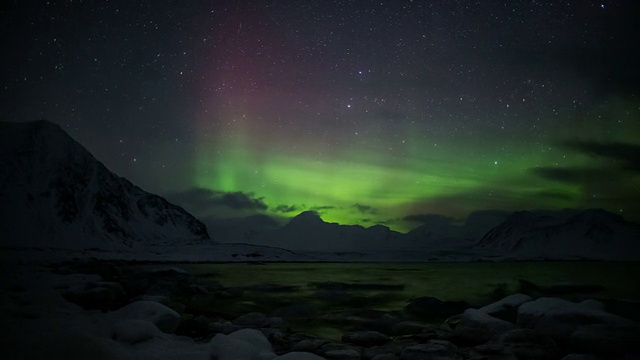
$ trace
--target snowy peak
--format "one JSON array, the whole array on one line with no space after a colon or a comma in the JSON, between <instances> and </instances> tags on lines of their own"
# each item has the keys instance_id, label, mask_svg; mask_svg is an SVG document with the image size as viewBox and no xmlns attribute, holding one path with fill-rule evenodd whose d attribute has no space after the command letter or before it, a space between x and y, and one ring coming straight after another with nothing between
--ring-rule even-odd
<instances>
[{"instance_id":1,"label":"snowy peak","mask_svg":"<svg viewBox=\"0 0 640 360\"><path fill-rule=\"evenodd\" d=\"M303 226L311 225L328 224L323 221L318 213L314 211L304 211L299 214L290 220L289 225L294 226L298 226L302 225Z\"/></svg>"},{"instance_id":2,"label":"snowy peak","mask_svg":"<svg viewBox=\"0 0 640 360\"><path fill-rule=\"evenodd\" d=\"M181 208L156 195L145 192L128 181L112 173L58 126L47 121L38 121L27 123L0 123L0 204L0 233L6 234L1 245L16 247L116 248L123 245L131 246L142 241L146 244L180 240L204 240L209 238L205 226Z\"/></svg>"},{"instance_id":3,"label":"snowy peak","mask_svg":"<svg viewBox=\"0 0 640 360\"><path fill-rule=\"evenodd\" d=\"M577 258L600 259L618 259L623 260L640 258L640 229L634 224L628 223L618 215L599 209L590 209L585 211L567 210L559 212L517 212L513 214L505 221L487 233L478 244L479 248L491 250L506 255L514 256L520 258L547 258L554 259Z\"/></svg>"},{"instance_id":4,"label":"snowy peak","mask_svg":"<svg viewBox=\"0 0 640 360\"><path fill-rule=\"evenodd\" d=\"M356 252L360 251L386 249L399 245L395 241L401 238L401 234L390 230L387 226L378 225L367 228L357 225L342 225L335 223L327 223L314 211L305 211L293 218L284 226L272 229L268 229L245 240L253 244L281 247L294 251L298 250L328 252ZM238 238L233 240L237 242Z\"/></svg>"}]
</instances>

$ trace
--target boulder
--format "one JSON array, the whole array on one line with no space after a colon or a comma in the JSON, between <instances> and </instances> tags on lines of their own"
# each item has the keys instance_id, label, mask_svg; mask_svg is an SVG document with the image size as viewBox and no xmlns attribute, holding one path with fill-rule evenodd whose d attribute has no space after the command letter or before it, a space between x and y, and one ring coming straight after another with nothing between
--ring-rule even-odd
<instances>
[{"instance_id":1,"label":"boulder","mask_svg":"<svg viewBox=\"0 0 640 360\"><path fill-rule=\"evenodd\" d=\"M488 343L481 345L475 346L471 351L469 355L469 360L519 360L516 356L511 353L505 348L501 346Z\"/></svg>"},{"instance_id":2,"label":"boulder","mask_svg":"<svg viewBox=\"0 0 640 360\"><path fill-rule=\"evenodd\" d=\"M373 359L382 355L392 355L395 357L400 354L401 348L396 345L389 343L389 344L378 346L374 346L362 349L361 356L363 360L368 360Z\"/></svg>"},{"instance_id":3,"label":"boulder","mask_svg":"<svg viewBox=\"0 0 640 360\"><path fill-rule=\"evenodd\" d=\"M421 297L411 300L404 308L407 313L425 320L439 319L443 319L462 312L470 306L466 302L460 301L443 301L433 297Z\"/></svg>"},{"instance_id":4,"label":"boulder","mask_svg":"<svg viewBox=\"0 0 640 360\"><path fill-rule=\"evenodd\" d=\"M161 303L167 305L170 301L168 297L163 295L141 295L134 298L133 301L153 301Z\"/></svg>"},{"instance_id":5,"label":"boulder","mask_svg":"<svg viewBox=\"0 0 640 360\"><path fill-rule=\"evenodd\" d=\"M124 303L126 298L126 293L122 285L116 282L98 281L96 282L88 282L81 288L73 288L62 292L61 294L65 300L76 304L87 310L96 310L107 311L116 309Z\"/></svg>"},{"instance_id":6,"label":"boulder","mask_svg":"<svg viewBox=\"0 0 640 360\"><path fill-rule=\"evenodd\" d=\"M329 342L327 340L315 339L306 339L298 342L291 347L291 351L303 352L307 352L314 351L318 349Z\"/></svg>"},{"instance_id":7,"label":"boulder","mask_svg":"<svg viewBox=\"0 0 640 360\"><path fill-rule=\"evenodd\" d=\"M517 310L520 305L533 300L530 296L523 294L513 294L489 305L482 307L479 310L489 315L499 319L515 323L517 319Z\"/></svg>"},{"instance_id":8,"label":"boulder","mask_svg":"<svg viewBox=\"0 0 640 360\"><path fill-rule=\"evenodd\" d=\"M421 333L429 331L436 331L436 325L430 324L414 321L403 321L394 325L391 330L391 334L396 335L409 335Z\"/></svg>"},{"instance_id":9,"label":"boulder","mask_svg":"<svg viewBox=\"0 0 640 360\"><path fill-rule=\"evenodd\" d=\"M272 360L326 360L326 359L317 355L311 353L305 352L289 352L289 353L282 355L278 356Z\"/></svg>"},{"instance_id":10,"label":"boulder","mask_svg":"<svg viewBox=\"0 0 640 360\"><path fill-rule=\"evenodd\" d=\"M518 309L518 318L517 322L520 327L533 329L540 333L550 336L560 344L564 345L568 343L572 333L580 326L595 324L626 325L634 325L631 321L623 318L589 306L555 298L540 298L534 301L523 304Z\"/></svg>"},{"instance_id":11,"label":"boulder","mask_svg":"<svg viewBox=\"0 0 640 360\"><path fill-rule=\"evenodd\" d=\"M270 317L266 318L262 325L263 327L279 329L288 329L289 327L289 323L284 318L280 317Z\"/></svg>"},{"instance_id":12,"label":"boulder","mask_svg":"<svg viewBox=\"0 0 640 360\"><path fill-rule=\"evenodd\" d=\"M585 353L597 355L607 358L619 356L620 357L625 356L628 358L640 358L640 325L622 325L596 324L578 327L572 334L570 340L570 346L573 351L580 353Z\"/></svg>"},{"instance_id":13,"label":"boulder","mask_svg":"<svg viewBox=\"0 0 640 360\"><path fill-rule=\"evenodd\" d=\"M266 338L260 331L253 329L243 329L227 335L221 334L216 334L212 339L209 344L212 357L218 360L234 360L238 359L255 360L269 360L275 357L272 346Z\"/></svg>"},{"instance_id":14,"label":"boulder","mask_svg":"<svg viewBox=\"0 0 640 360\"><path fill-rule=\"evenodd\" d=\"M623 317L634 321L640 324L640 301L627 299L603 299L602 302L604 303L606 311Z\"/></svg>"},{"instance_id":15,"label":"boulder","mask_svg":"<svg viewBox=\"0 0 640 360\"><path fill-rule=\"evenodd\" d=\"M266 337L263 333L257 330L253 329L243 329L232 333L228 335L233 338L242 340L247 342L251 344L255 347L265 351L272 351L272 346Z\"/></svg>"},{"instance_id":16,"label":"boulder","mask_svg":"<svg viewBox=\"0 0 640 360\"><path fill-rule=\"evenodd\" d=\"M211 331L211 323L210 319L205 316L201 315L196 316L188 315L184 315L181 320L178 327L175 331L175 335L183 335L188 336L192 338L200 338L207 337L215 331Z\"/></svg>"},{"instance_id":17,"label":"boulder","mask_svg":"<svg viewBox=\"0 0 640 360\"><path fill-rule=\"evenodd\" d=\"M491 345L495 345L505 349L505 353L514 355L517 359L536 360L556 359L560 356L561 352L555 341L551 338L538 333L530 329L514 329L494 337L490 342Z\"/></svg>"},{"instance_id":18,"label":"boulder","mask_svg":"<svg viewBox=\"0 0 640 360\"><path fill-rule=\"evenodd\" d=\"M265 314L258 312L252 312L240 316L236 318L233 322L234 323L241 326L246 326L258 328L261 327L267 318Z\"/></svg>"},{"instance_id":19,"label":"boulder","mask_svg":"<svg viewBox=\"0 0 640 360\"><path fill-rule=\"evenodd\" d=\"M398 356L397 356L394 354L387 353L385 354L379 354L369 360L398 360Z\"/></svg>"},{"instance_id":20,"label":"boulder","mask_svg":"<svg viewBox=\"0 0 640 360\"><path fill-rule=\"evenodd\" d=\"M149 340L156 337L160 337L162 333L154 324L146 320L121 320L112 327L111 335L112 339L129 344L134 344Z\"/></svg>"},{"instance_id":21,"label":"boulder","mask_svg":"<svg viewBox=\"0 0 640 360\"><path fill-rule=\"evenodd\" d=\"M116 318L124 320L147 320L154 324L157 328L166 333L173 333L177 327L180 321L180 316L177 312L166 306L157 302L151 301L138 301L129 304L119 309L112 313Z\"/></svg>"},{"instance_id":22,"label":"boulder","mask_svg":"<svg viewBox=\"0 0 640 360\"><path fill-rule=\"evenodd\" d=\"M605 310L605 304L600 301L592 299L588 299L581 301L579 304L586 307L596 310L606 311Z\"/></svg>"},{"instance_id":23,"label":"boulder","mask_svg":"<svg viewBox=\"0 0 640 360\"><path fill-rule=\"evenodd\" d=\"M335 343L328 343L323 345L318 349L317 348L316 353L325 358L329 360L360 360L360 349L356 347L345 344Z\"/></svg>"},{"instance_id":24,"label":"boulder","mask_svg":"<svg viewBox=\"0 0 640 360\"><path fill-rule=\"evenodd\" d=\"M323 353L323 356L328 360L360 360L360 353L357 349L351 348L349 349L341 349L331 350Z\"/></svg>"},{"instance_id":25,"label":"boulder","mask_svg":"<svg viewBox=\"0 0 640 360\"><path fill-rule=\"evenodd\" d=\"M234 332L242 329L243 327L241 326L228 321L218 321L209 323L208 329L212 332L217 333L230 334Z\"/></svg>"},{"instance_id":26,"label":"boulder","mask_svg":"<svg viewBox=\"0 0 640 360\"><path fill-rule=\"evenodd\" d=\"M400 360L423 360L427 359L432 360L462 360L463 358L457 353L458 349L455 345L447 341L441 340L432 340L425 344L415 345L404 347L400 355Z\"/></svg>"},{"instance_id":27,"label":"boulder","mask_svg":"<svg viewBox=\"0 0 640 360\"><path fill-rule=\"evenodd\" d=\"M375 331L358 331L344 334L341 340L344 342L363 347L368 347L378 345L382 345L389 342L390 338L382 333Z\"/></svg>"},{"instance_id":28,"label":"boulder","mask_svg":"<svg viewBox=\"0 0 640 360\"><path fill-rule=\"evenodd\" d=\"M453 332L454 339L464 344L473 345L483 344L490 340L494 336L512 330L515 326L511 323L491 316L479 310L473 309L467 309L463 314L458 325L456 327Z\"/></svg>"},{"instance_id":29,"label":"boulder","mask_svg":"<svg viewBox=\"0 0 640 360\"><path fill-rule=\"evenodd\" d=\"M271 328L263 328L259 330L267 337L268 341L273 345L274 351L278 353L282 353L290 350L293 343L289 337L289 334L279 329Z\"/></svg>"}]
</instances>

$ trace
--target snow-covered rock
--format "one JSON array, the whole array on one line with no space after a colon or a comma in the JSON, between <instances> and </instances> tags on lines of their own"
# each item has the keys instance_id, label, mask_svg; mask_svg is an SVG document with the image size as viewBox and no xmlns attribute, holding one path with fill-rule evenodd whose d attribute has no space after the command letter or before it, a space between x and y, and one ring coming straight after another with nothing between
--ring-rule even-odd
<instances>
[{"instance_id":1,"label":"snow-covered rock","mask_svg":"<svg viewBox=\"0 0 640 360\"><path fill-rule=\"evenodd\" d=\"M251 313L244 314L236 318L233 322L238 325L244 326L259 327L263 325L267 318L265 314L258 312L253 312Z\"/></svg>"},{"instance_id":2,"label":"snow-covered rock","mask_svg":"<svg viewBox=\"0 0 640 360\"><path fill-rule=\"evenodd\" d=\"M503 349L506 353L514 355L518 359L522 358L524 359L537 360L556 359L561 353L555 341L549 337L529 329L514 329L493 337L489 342L490 346L496 346Z\"/></svg>"},{"instance_id":3,"label":"snow-covered rock","mask_svg":"<svg viewBox=\"0 0 640 360\"><path fill-rule=\"evenodd\" d=\"M387 343L390 339L389 337L379 332L375 331L359 331L347 333L342 336L342 341L348 343L360 346L367 347L377 345L381 345Z\"/></svg>"},{"instance_id":4,"label":"snow-covered rock","mask_svg":"<svg viewBox=\"0 0 640 360\"><path fill-rule=\"evenodd\" d=\"M593 299L587 299L582 301L578 304L592 309L604 311L605 309L605 305L600 301Z\"/></svg>"},{"instance_id":5,"label":"snow-covered rock","mask_svg":"<svg viewBox=\"0 0 640 360\"><path fill-rule=\"evenodd\" d=\"M640 325L620 325L596 324L578 327L572 334L570 339L571 349L577 352L594 354L606 357L627 356L628 359L631 355L640 357Z\"/></svg>"},{"instance_id":6,"label":"snow-covered rock","mask_svg":"<svg viewBox=\"0 0 640 360\"><path fill-rule=\"evenodd\" d=\"M339 343L326 343L316 350L318 354L328 359L343 360L359 360L361 356L360 348L351 345Z\"/></svg>"},{"instance_id":7,"label":"snow-covered rock","mask_svg":"<svg viewBox=\"0 0 640 360\"><path fill-rule=\"evenodd\" d=\"M401 321L396 324L392 327L391 332L394 335L408 335L421 333L425 331L430 331L436 330L437 326L433 324L425 323L417 321Z\"/></svg>"},{"instance_id":8,"label":"snow-covered rock","mask_svg":"<svg viewBox=\"0 0 640 360\"><path fill-rule=\"evenodd\" d=\"M562 343L566 343L574 331L581 326L595 324L624 325L633 325L632 321L583 304L574 303L563 299L544 297L521 305L518 309L518 318L517 322L519 327L530 328L549 336Z\"/></svg>"},{"instance_id":9,"label":"snow-covered rock","mask_svg":"<svg viewBox=\"0 0 640 360\"><path fill-rule=\"evenodd\" d=\"M520 259L592 259L615 260L640 260L640 227L627 222L618 215L599 209L591 209L582 211L572 210L566 210L558 212L549 211L527 212L516 212L502 223L491 230L478 242L477 248L495 255L507 256Z\"/></svg>"},{"instance_id":10,"label":"snow-covered rock","mask_svg":"<svg viewBox=\"0 0 640 360\"><path fill-rule=\"evenodd\" d=\"M97 281L99 282L89 282L81 289L70 289L62 292L62 296L68 301L72 302L81 306L86 309L110 310L121 303L126 296L125 291L121 284L114 282Z\"/></svg>"},{"instance_id":11,"label":"snow-covered rock","mask_svg":"<svg viewBox=\"0 0 640 360\"><path fill-rule=\"evenodd\" d=\"M453 344L447 341L441 340L431 340L425 344L412 345L404 347L400 355L400 360L421 360L425 359L444 360L446 359L451 360L461 360L462 356L458 355L457 352L458 348Z\"/></svg>"},{"instance_id":12,"label":"snow-covered rock","mask_svg":"<svg viewBox=\"0 0 640 360\"><path fill-rule=\"evenodd\" d=\"M205 241L209 238L205 226L181 208L168 202L161 197L144 191L111 172L58 126L45 120L27 123L0 123L0 219L1 246L22 248L26 247L79 249L94 248L109 250L125 248L138 244L173 242Z\"/></svg>"},{"instance_id":13,"label":"snow-covered rock","mask_svg":"<svg viewBox=\"0 0 640 360\"><path fill-rule=\"evenodd\" d=\"M517 316L517 310L519 306L533 300L530 296L522 294L512 294L498 301L481 308L478 310L496 318L515 323Z\"/></svg>"},{"instance_id":14,"label":"snow-covered rock","mask_svg":"<svg viewBox=\"0 0 640 360\"><path fill-rule=\"evenodd\" d=\"M274 360L327 360L324 358L319 356L312 353L304 352L290 352L288 353L274 358Z\"/></svg>"},{"instance_id":15,"label":"snow-covered rock","mask_svg":"<svg viewBox=\"0 0 640 360\"><path fill-rule=\"evenodd\" d=\"M113 312L112 313L114 317L125 320L146 320L152 322L160 331L167 333L173 333L177 327L180 321L180 315L172 309L160 303L152 301L136 301L125 306Z\"/></svg>"},{"instance_id":16,"label":"snow-covered rock","mask_svg":"<svg viewBox=\"0 0 640 360\"><path fill-rule=\"evenodd\" d=\"M328 343L328 340L318 339L304 339L294 344L291 348L292 351L302 352L306 352L313 351Z\"/></svg>"},{"instance_id":17,"label":"snow-covered rock","mask_svg":"<svg viewBox=\"0 0 640 360\"><path fill-rule=\"evenodd\" d=\"M133 344L149 340L156 337L160 337L162 333L152 322L145 320L122 320L115 324L112 329L112 338L119 341L130 344Z\"/></svg>"},{"instance_id":18,"label":"snow-covered rock","mask_svg":"<svg viewBox=\"0 0 640 360\"><path fill-rule=\"evenodd\" d=\"M239 359L248 360L269 360L275 358L276 356L271 345L265 336L260 331L253 329L242 329L228 335L220 334L216 334L212 339L209 344L212 356L218 360L235 360Z\"/></svg>"},{"instance_id":19,"label":"snow-covered rock","mask_svg":"<svg viewBox=\"0 0 640 360\"><path fill-rule=\"evenodd\" d=\"M373 359L385 355L392 355L397 359L397 355L399 355L402 349L402 347L398 345L394 344L390 342L384 345L374 346L368 347L362 349L361 358L364 359Z\"/></svg>"},{"instance_id":20,"label":"snow-covered rock","mask_svg":"<svg viewBox=\"0 0 640 360\"><path fill-rule=\"evenodd\" d=\"M462 315L459 323L454 330L454 336L462 342L470 344L481 344L486 342L496 335L512 330L515 326L511 323L491 316L482 311L475 309L466 309Z\"/></svg>"}]
</instances>

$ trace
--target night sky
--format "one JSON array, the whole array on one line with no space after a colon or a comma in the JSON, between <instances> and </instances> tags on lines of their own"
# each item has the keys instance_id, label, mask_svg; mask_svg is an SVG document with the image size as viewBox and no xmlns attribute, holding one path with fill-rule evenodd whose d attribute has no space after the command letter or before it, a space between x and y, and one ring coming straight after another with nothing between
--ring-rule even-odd
<instances>
[{"instance_id":1,"label":"night sky","mask_svg":"<svg viewBox=\"0 0 640 360\"><path fill-rule=\"evenodd\" d=\"M468 1L161 1L19 1L2 1L0 20L1 63L0 76L0 107L3 121L49 120L59 124L111 170L147 190L166 196L201 217L229 218L261 213L286 219L306 210L316 210L327 221L368 226L381 223L401 232L419 225L419 215L439 214L461 220L472 211L487 209L507 210L581 208L605 208L632 220L640 220L640 81L638 67L640 1Z\"/></svg>"}]
</instances>

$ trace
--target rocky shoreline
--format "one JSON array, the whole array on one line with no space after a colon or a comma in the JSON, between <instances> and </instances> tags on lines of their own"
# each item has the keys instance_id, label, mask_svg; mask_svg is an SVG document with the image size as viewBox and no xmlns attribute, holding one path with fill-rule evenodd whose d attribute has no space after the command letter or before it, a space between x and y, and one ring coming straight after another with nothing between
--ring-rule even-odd
<instances>
[{"instance_id":1,"label":"rocky shoreline","mask_svg":"<svg viewBox=\"0 0 640 360\"><path fill-rule=\"evenodd\" d=\"M213 281L205 285L194 276L180 267L165 265L125 272L120 264L106 261L88 260L62 263L51 267L51 271L66 280L53 288L65 301L78 305L91 314L100 313L108 320L110 340L133 348L166 336L189 337L197 344L205 344L212 359L326 359L335 360L488 359L631 359L640 357L640 326L637 321L640 308L637 303L588 299L573 301L549 295L555 293L565 296L588 291L588 285L566 284L544 288L523 281L521 289L527 292L507 295L495 302L481 306L461 302L443 301L427 296L411 300L401 311L381 311L362 306L358 309L319 313L302 303L289 304L284 311L258 311L244 295L247 291L267 293L293 291L288 286L267 284L247 288L227 287ZM340 326L345 330L339 338L329 339L299 331L297 324L319 321ZM387 286L386 290L394 291L389 285L328 283L317 284L323 295L345 294L341 291L350 286ZM15 282L7 287L13 300L26 296L26 286ZM220 304L234 304L237 316L230 316Z\"/></svg>"}]
</instances>

